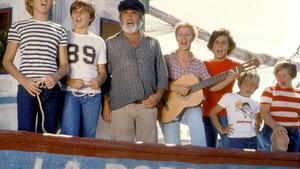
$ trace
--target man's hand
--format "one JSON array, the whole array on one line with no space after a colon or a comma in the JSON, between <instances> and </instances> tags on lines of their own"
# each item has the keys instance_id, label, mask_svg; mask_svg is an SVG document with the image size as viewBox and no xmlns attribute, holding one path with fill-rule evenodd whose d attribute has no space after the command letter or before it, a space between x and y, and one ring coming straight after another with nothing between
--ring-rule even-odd
<instances>
[{"instance_id":1,"label":"man's hand","mask_svg":"<svg viewBox=\"0 0 300 169\"><path fill-rule=\"evenodd\" d=\"M102 110L102 114L103 120L109 123L111 123L112 118L110 106L109 101L109 97L106 95L105 94L103 98L104 98Z\"/></svg>"},{"instance_id":2,"label":"man's hand","mask_svg":"<svg viewBox=\"0 0 300 169\"><path fill-rule=\"evenodd\" d=\"M159 91L149 96L146 100L142 101L142 105L146 108L152 108L156 106L161 99L163 95L163 92L161 91Z\"/></svg>"},{"instance_id":3,"label":"man's hand","mask_svg":"<svg viewBox=\"0 0 300 169\"><path fill-rule=\"evenodd\" d=\"M109 123L111 123L112 117L110 107L109 105L103 105L102 114L103 120Z\"/></svg>"}]
</instances>

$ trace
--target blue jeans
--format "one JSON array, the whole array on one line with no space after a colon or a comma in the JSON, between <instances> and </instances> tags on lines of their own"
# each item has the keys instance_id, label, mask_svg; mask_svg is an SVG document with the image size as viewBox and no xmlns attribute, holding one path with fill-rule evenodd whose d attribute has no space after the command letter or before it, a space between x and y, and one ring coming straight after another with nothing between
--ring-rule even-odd
<instances>
[{"instance_id":1,"label":"blue jeans","mask_svg":"<svg viewBox=\"0 0 300 169\"><path fill-rule=\"evenodd\" d=\"M271 144L272 144L271 140L272 128L271 128L265 124L264 125L261 132L259 133L258 138L260 145L261 149L267 151L271 151Z\"/></svg>"},{"instance_id":2,"label":"blue jeans","mask_svg":"<svg viewBox=\"0 0 300 169\"><path fill-rule=\"evenodd\" d=\"M216 148L217 146L217 134L218 134L216 130L209 117L203 117L204 127L205 127L205 131L207 146L210 147Z\"/></svg>"},{"instance_id":3,"label":"blue jeans","mask_svg":"<svg viewBox=\"0 0 300 169\"><path fill-rule=\"evenodd\" d=\"M63 110L61 126L62 130L61 129L62 134L77 136L90 137L95 137L97 124L101 108L101 102L102 98L100 93L98 93L93 96L86 95L81 97L78 97L74 96L72 92L68 91L66 94L65 99L64 108Z\"/></svg>"},{"instance_id":4,"label":"blue jeans","mask_svg":"<svg viewBox=\"0 0 300 169\"><path fill-rule=\"evenodd\" d=\"M229 137L227 135L221 134L220 134L222 146L222 148L229 148L230 144ZM221 123L224 128L228 126L228 121L227 116L219 116L220 123Z\"/></svg>"},{"instance_id":5,"label":"blue jeans","mask_svg":"<svg viewBox=\"0 0 300 169\"><path fill-rule=\"evenodd\" d=\"M22 130L34 132L36 124L37 124L37 132L42 132L41 125L41 120L36 121L37 112L39 114L39 118L37 119L42 119L40 118L41 113L39 105L37 98L30 95L22 85L18 85L17 100L18 122L18 130ZM46 131L50 133L55 133L56 131L57 119L57 115L59 110L59 106L58 106L61 98L61 94L62 94L58 86L57 85L52 89L42 89L42 91L40 95L39 95L44 113L44 124L43 124Z\"/></svg>"},{"instance_id":6,"label":"blue jeans","mask_svg":"<svg viewBox=\"0 0 300 169\"><path fill-rule=\"evenodd\" d=\"M205 128L205 131L206 139L208 147L212 147L216 148L218 145L217 146L218 133L211 121L209 117L203 117L204 124ZM229 148L229 141L227 135L224 135L220 134L222 146L224 148ZM220 123L221 123L223 127L226 127L228 124L227 116L219 116Z\"/></svg>"},{"instance_id":7,"label":"blue jeans","mask_svg":"<svg viewBox=\"0 0 300 169\"><path fill-rule=\"evenodd\" d=\"M299 152L300 140L299 129L295 128L289 128L285 127L286 131L287 129L289 139L290 141L289 143L287 152ZM271 150L271 146L272 142L271 141L271 137L273 130L269 126L265 124L262 129L260 136L263 146L262 146L264 150L270 151Z\"/></svg>"},{"instance_id":8,"label":"blue jeans","mask_svg":"<svg viewBox=\"0 0 300 169\"><path fill-rule=\"evenodd\" d=\"M165 143L170 144L170 143L175 144L181 144L180 135L180 123L188 124L190 133L191 141L191 145L193 145L205 147L207 146L205 136L204 126L202 118L202 109L199 107L193 107L191 108L187 108L183 113L182 117L176 121L173 121L169 123L163 123L163 127L164 139Z\"/></svg>"},{"instance_id":9,"label":"blue jeans","mask_svg":"<svg viewBox=\"0 0 300 169\"><path fill-rule=\"evenodd\" d=\"M257 138L255 135L254 137L248 138L228 138L229 144L229 148L236 148L245 149L243 148L248 149L257 149Z\"/></svg>"}]
</instances>

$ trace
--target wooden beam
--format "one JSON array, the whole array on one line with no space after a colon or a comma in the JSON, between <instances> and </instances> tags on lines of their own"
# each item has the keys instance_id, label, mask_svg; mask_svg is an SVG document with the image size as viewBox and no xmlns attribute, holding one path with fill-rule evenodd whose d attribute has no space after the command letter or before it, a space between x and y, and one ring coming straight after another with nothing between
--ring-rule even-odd
<instances>
[{"instance_id":1,"label":"wooden beam","mask_svg":"<svg viewBox=\"0 0 300 169\"><path fill-rule=\"evenodd\" d=\"M300 167L299 163L300 159L300 153L288 153L256 152L250 152L234 149L226 149L204 148L192 146L181 146L171 147L161 144L138 144L119 141L114 141L95 139L72 137L64 137L57 135L45 135L28 132L21 132L0 130L0 150L14 150L19 151L42 152L71 155L78 155L103 158L126 158L138 160L172 161L193 163L196 164L236 164L247 165L270 166Z\"/></svg>"}]
</instances>

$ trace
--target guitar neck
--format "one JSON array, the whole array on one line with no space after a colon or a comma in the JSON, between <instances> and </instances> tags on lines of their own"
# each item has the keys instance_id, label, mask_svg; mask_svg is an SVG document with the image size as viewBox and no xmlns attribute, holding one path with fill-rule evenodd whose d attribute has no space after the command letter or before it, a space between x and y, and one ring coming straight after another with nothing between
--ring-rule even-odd
<instances>
[{"instance_id":1,"label":"guitar neck","mask_svg":"<svg viewBox=\"0 0 300 169\"><path fill-rule=\"evenodd\" d=\"M227 71L225 72L224 72L212 77L201 81L195 84L190 87L190 93L192 93L196 91L206 87L211 86L227 78L225 77L228 77L229 73L228 71Z\"/></svg>"}]
</instances>

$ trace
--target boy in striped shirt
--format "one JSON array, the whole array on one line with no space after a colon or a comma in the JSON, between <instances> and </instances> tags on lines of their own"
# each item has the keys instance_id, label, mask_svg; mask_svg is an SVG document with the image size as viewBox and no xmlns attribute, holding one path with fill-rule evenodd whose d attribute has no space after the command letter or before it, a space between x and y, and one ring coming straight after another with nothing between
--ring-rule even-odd
<instances>
[{"instance_id":1,"label":"boy in striped shirt","mask_svg":"<svg viewBox=\"0 0 300 169\"><path fill-rule=\"evenodd\" d=\"M60 98L60 90L56 82L63 77L67 72L69 68L67 50L67 34L63 27L48 20L48 15L55 0L46 0L42 1L38 0L25 0L26 9L32 16L32 18L14 23L11 27L8 34L8 40L7 49L3 61L4 68L19 82L17 97L18 125L18 130L35 131L36 125L37 124L36 119L37 112L42 112L43 121L37 132L45 132L54 133L56 129L58 106ZM19 70L13 62L19 47L21 55L21 61ZM42 109L39 107L38 98L42 101Z\"/></svg>"},{"instance_id":2,"label":"boy in striped shirt","mask_svg":"<svg viewBox=\"0 0 300 169\"><path fill-rule=\"evenodd\" d=\"M265 123L265 124L262 130L262 139L264 143L268 143L264 146L272 145L271 148L272 151L282 151L295 152L299 151L300 137L299 139L300 119L300 90L293 88L292 84L292 80L296 77L297 73L296 65L285 61L277 64L274 69L274 74L278 83L274 86L267 87L264 91L261 98L261 115Z\"/></svg>"}]
</instances>

